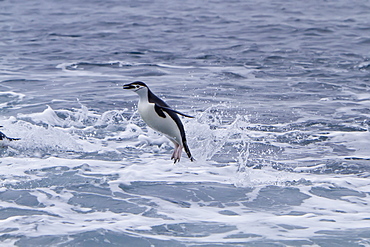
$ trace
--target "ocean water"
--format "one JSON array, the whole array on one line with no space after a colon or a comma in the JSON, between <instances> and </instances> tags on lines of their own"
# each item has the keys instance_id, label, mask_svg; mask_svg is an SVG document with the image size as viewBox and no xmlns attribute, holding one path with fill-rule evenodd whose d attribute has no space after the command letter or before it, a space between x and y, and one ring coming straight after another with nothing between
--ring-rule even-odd
<instances>
[{"instance_id":1,"label":"ocean water","mask_svg":"<svg viewBox=\"0 0 370 247\"><path fill-rule=\"evenodd\" d=\"M116 1L70 1L40 0L36 1L2 0L0 4L0 118L1 131L9 137L20 137L19 141L2 141L0 151L0 246L282 246L370 246L370 15L370 1L323 1L265 1L197 1L193 0L177 1ZM148 128L136 112L138 95L122 89L122 85L137 80L145 81L155 93L176 109L197 117L193 119L182 118L187 133L189 146L197 161L191 163L184 154L179 164L170 161L173 145L164 137Z\"/></svg>"}]
</instances>

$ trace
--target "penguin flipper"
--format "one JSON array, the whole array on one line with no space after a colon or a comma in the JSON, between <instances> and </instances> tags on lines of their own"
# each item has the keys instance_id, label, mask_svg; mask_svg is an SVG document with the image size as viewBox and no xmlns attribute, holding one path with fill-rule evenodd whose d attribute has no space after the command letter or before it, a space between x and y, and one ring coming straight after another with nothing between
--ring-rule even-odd
<instances>
[{"instance_id":1,"label":"penguin flipper","mask_svg":"<svg viewBox=\"0 0 370 247\"><path fill-rule=\"evenodd\" d=\"M192 118L194 118L194 116L191 116L180 112L168 107L158 106L156 103L156 107L158 107L167 112L171 112L181 115L185 117Z\"/></svg>"},{"instance_id":2,"label":"penguin flipper","mask_svg":"<svg viewBox=\"0 0 370 247\"><path fill-rule=\"evenodd\" d=\"M160 106L156 104L155 104L154 108L156 112L160 117L165 118L166 118L166 115L164 113L162 108L164 108Z\"/></svg>"}]
</instances>

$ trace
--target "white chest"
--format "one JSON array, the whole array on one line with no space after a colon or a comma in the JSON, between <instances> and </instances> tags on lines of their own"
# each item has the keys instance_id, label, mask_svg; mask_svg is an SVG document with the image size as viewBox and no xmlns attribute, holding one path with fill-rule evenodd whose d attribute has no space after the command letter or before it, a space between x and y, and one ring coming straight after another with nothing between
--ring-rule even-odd
<instances>
[{"instance_id":1,"label":"white chest","mask_svg":"<svg viewBox=\"0 0 370 247\"><path fill-rule=\"evenodd\" d=\"M153 103L145 102L144 102L140 101L138 107L138 111L143 120L145 121L148 126L155 130L164 134L172 141L174 141L180 144L182 143L181 134L177 125L175 121L165 112L166 118L160 117L155 110L155 106Z\"/></svg>"}]
</instances>

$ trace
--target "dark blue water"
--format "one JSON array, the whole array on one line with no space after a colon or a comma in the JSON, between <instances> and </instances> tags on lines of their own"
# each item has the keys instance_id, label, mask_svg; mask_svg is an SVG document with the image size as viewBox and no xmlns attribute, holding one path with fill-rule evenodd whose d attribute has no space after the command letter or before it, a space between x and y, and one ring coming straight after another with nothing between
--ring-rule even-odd
<instances>
[{"instance_id":1,"label":"dark blue water","mask_svg":"<svg viewBox=\"0 0 370 247\"><path fill-rule=\"evenodd\" d=\"M370 160L369 152L370 88L370 1L193 1L14 1L2 0L0 4L0 122L2 132L11 137L21 137L20 141L2 141L0 153L0 240L2 246L369 246ZM139 80L146 82L155 93L176 109L197 117L193 119L183 119L191 150L197 161L192 163L184 156L179 164L173 165L170 159L173 148L166 138L146 127L136 111L138 95L122 90L122 84Z\"/></svg>"}]
</instances>

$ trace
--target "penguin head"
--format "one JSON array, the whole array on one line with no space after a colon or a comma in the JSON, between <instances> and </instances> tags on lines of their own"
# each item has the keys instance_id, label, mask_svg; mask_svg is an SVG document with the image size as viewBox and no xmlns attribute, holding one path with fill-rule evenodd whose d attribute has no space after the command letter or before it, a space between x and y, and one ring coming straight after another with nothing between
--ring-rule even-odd
<instances>
[{"instance_id":1,"label":"penguin head","mask_svg":"<svg viewBox=\"0 0 370 247\"><path fill-rule=\"evenodd\" d=\"M140 93L138 92L143 90L143 89L147 90L148 88L146 84L142 82L138 81L133 82L128 84L123 85L123 89L132 90L135 92Z\"/></svg>"}]
</instances>

